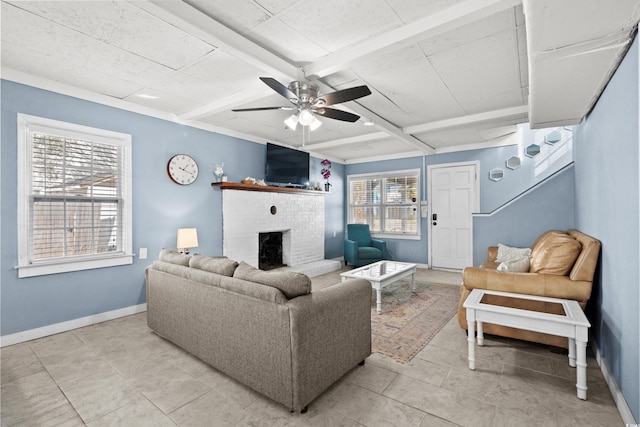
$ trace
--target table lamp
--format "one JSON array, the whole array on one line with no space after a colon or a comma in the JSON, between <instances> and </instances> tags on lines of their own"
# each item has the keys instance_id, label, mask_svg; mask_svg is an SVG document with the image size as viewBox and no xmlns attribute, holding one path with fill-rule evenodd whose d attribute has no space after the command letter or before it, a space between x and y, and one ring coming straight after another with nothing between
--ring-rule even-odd
<instances>
[{"instance_id":1,"label":"table lamp","mask_svg":"<svg viewBox=\"0 0 640 427\"><path fill-rule=\"evenodd\" d=\"M178 250L182 253L189 254L189 248L197 247L198 245L197 231L196 228L179 228L177 234L177 246Z\"/></svg>"}]
</instances>

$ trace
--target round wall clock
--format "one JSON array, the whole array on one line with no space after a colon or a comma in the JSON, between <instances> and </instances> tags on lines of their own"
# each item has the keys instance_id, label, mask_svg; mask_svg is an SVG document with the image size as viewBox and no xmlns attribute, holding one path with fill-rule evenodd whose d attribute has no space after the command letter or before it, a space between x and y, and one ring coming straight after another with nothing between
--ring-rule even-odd
<instances>
[{"instance_id":1,"label":"round wall clock","mask_svg":"<svg viewBox=\"0 0 640 427\"><path fill-rule=\"evenodd\" d=\"M188 185L194 182L198 176L198 166L195 160L191 156L183 154L172 156L167 165L167 171L169 176L176 184L183 185Z\"/></svg>"}]
</instances>

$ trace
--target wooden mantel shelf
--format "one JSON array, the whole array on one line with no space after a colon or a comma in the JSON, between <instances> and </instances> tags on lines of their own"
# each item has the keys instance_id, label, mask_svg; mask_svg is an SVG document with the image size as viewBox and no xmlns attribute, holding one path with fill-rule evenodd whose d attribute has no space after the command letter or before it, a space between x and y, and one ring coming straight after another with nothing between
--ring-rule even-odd
<instances>
[{"instance_id":1,"label":"wooden mantel shelf","mask_svg":"<svg viewBox=\"0 0 640 427\"><path fill-rule=\"evenodd\" d=\"M330 194L329 192L314 190L272 186L266 186L254 184L247 184L231 182L215 182L210 185L213 187L218 187L223 190L239 190L250 191L269 192L290 193L314 195L321 195Z\"/></svg>"}]
</instances>

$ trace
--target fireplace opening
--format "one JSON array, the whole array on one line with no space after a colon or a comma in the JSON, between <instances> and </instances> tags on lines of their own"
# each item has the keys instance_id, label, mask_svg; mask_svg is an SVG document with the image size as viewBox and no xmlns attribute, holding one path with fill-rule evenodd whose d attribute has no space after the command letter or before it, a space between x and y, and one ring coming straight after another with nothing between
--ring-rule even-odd
<instances>
[{"instance_id":1,"label":"fireplace opening","mask_svg":"<svg viewBox=\"0 0 640 427\"><path fill-rule=\"evenodd\" d=\"M258 259L259 263L259 269L264 270L269 270L285 266L287 265L283 263L283 232L267 232L265 233L259 233L259 255Z\"/></svg>"}]
</instances>

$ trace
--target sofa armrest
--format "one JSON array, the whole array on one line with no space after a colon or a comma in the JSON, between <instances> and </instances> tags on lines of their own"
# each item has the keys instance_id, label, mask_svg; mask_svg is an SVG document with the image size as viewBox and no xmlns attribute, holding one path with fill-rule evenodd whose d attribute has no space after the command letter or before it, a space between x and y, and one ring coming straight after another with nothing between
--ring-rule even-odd
<instances>
[{"instance_id":1,"label":"sofa armrest","mask_svg":"<svg viewBox=\"0 0 640 427\"><path fill-rule=\"evenodd\" d=\"M586 303L590 297L591 293L592 283L585 281L573 281L566 276L532 273L501 272L484 268L466 267L463 273L463 287L470 291L475 288L532 295L575 300L582 303Z\"/></svg>"},{"instance_id":2,"label":"sofa armrest","mask_svg":"<svg viewBox=\"0 0 640 427\"><path fill-rule=\"evenodd\" d=\"M378 239L373 239L372 237L371 242L371 246L372 246L378 249L382 252L382 259L385 260L389 259L388 254L387 246L385 241Z\"/></svg>"},{"instance_id":3,"label":"sofa armrest","mask_svg":"<svg viewBox=\"0 0 640 427\"><path fill-rule=\"evenodd\" d=\"M347 372L371 354L371 285L366 279L354 279L295 298L287 302L290 312L294 390L294 410L301 409Z\"/></svg>"}]
</instances>

